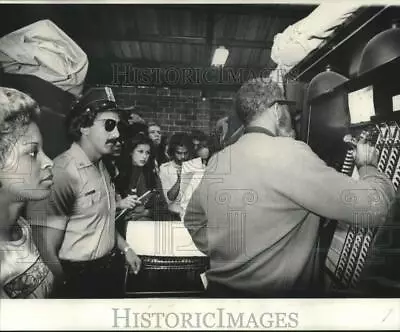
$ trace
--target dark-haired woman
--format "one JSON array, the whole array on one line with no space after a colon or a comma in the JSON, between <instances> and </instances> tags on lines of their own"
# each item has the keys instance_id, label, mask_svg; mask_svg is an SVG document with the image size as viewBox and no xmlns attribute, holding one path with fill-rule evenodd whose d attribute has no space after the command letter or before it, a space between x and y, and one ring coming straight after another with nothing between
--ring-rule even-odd
<instances>
[{"instance_id":1,"label":"dark-haired woman","mask_svg":"<svg viewBox=\"0 0 400 332\"><path fill-rule=\"evenodd\" d=\"M161 184L154 165L153 145L151 139L143 133L139 133L125 143L121 156L118 162L120 173L116 180L116 187L117 191L123 198L131 194L135 194L139 197L151 190L151 194L127 214L123 220L161 220L167 205L163 197L161 190ZM118 224L117 227L125 227L125 225Z\"/></svg>"}]
</instances>

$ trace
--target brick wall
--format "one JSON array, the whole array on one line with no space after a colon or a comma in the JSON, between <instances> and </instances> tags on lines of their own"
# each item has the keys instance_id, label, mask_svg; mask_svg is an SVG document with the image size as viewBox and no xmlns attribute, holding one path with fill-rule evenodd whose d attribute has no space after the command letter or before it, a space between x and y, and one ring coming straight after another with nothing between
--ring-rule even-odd
<instances>
[{"instance_id":1,"label":"brick wall","mask_svg":"<svg viewBox=\"0 0 400 332\"><path fill-rule=\"evenodd\" d=\"M176 132L189 132L193 129L198 129L203 131L207 134L213 133L216 121L232 112L234 91L217 91L207 92L207 97L203 101L201 89L191 89L167 88L123 86L112 86L118 104L125 107L135 106L136 112L147 121L153 120L160 124L164 133L170 135Z\"/></svg>"}]
</instances>

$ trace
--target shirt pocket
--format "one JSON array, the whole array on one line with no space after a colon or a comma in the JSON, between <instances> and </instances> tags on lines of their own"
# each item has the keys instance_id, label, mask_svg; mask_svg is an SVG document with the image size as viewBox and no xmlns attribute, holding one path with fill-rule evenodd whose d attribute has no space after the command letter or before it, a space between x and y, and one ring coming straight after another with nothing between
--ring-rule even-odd
<instances>
[{"instance_id":1,"label":"shirt pocket","mask_svg":"<svg viewBox=\"0 0 400 332\"><path fill-rule=\"evenodd\" d=\"M85 209L97 205L101 199L101 193L98 191L94 191L93 193L87 194L82 196L77 199L77 202L78 208L83 209Z\"/></svg>"}]
</instances>

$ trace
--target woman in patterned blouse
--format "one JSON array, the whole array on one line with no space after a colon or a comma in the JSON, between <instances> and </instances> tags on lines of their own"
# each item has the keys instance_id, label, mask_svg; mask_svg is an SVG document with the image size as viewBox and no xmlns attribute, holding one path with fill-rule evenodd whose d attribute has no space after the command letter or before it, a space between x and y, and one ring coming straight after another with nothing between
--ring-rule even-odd
<instances>
[{"instance_id":1,"label":"woman in patterned blouse","mask_svg":"<svg viewBox=\"0 0 400 332\"><path fill-rule=\"evenodd\" d=\"M27 201L44 199L49 195L52 184L52 162L45 154L42 149L42 138L36 122L39 111L37 103L31 98L22 92L12 89L0 87L0 298L42 298L49 297L52 291L54 278L51 272L40 256L31 236L31 230L27 222L21 215Z\"/></svg>"}]
</instances>

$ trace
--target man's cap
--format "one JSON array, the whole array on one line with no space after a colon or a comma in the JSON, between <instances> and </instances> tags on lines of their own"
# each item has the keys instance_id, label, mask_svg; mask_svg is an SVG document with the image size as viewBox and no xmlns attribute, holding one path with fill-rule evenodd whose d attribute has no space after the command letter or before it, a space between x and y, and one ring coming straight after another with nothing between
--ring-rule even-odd
<instances>
[{"instance_id":1,"label":"man's cap","mask_svg":"<svg viewBox=\"0 0 400 332\"><path fill-rule=\"evenodd\" d=\"M24 93L15 89L3 87L0 87L0 127L4 123L6 119L23 111L31 107L34 107L36 112L39 112L39 107L35 101L31 97Z\"/></svg>"},{"instance_id":2,"label":"man's cap","mask_svg":"<svg viewBox=\"0 0 400 332\"><path fill-rule=\"evenodd\" d=\"M90 88L77 102L74 106L73 109L78 112L83 112L87 110L95 110L99 111L112 110L117 110L118 108L113 92L111 88L107 86L103 87L98 87Z\"/></svg>"}]
</instances>

